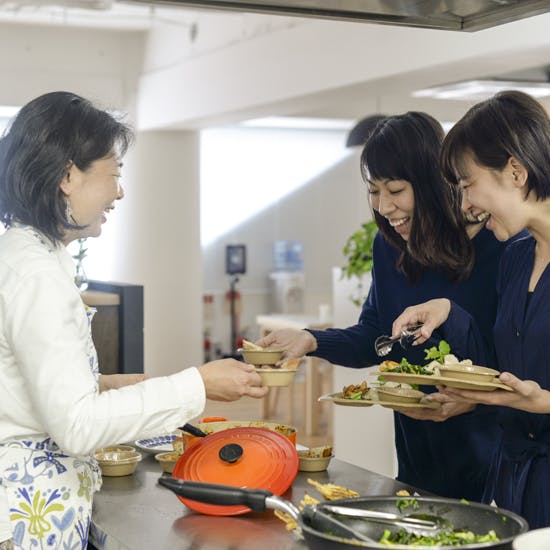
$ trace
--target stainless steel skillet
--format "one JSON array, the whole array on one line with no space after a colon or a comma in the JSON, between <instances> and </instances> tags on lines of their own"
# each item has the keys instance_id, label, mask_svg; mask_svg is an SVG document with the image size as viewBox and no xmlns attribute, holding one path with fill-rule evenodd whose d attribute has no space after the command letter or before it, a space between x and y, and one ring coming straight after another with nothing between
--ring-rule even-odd
<instances>
[{"instance_id":1,"label":"stainless steel skillet","mask_svg":"<svg viewBox=\"0 0 550 550\"><path fill-rule=\"evenodd\" d=\"M335 550L363 548L375 549L418 550L433 548L435 546L421 546L397 545L388 547L377 542L389 526L365 520L345 520L341 515L336 519L343 524L344 528L340 528L323 508L323 504L315 506L306 506L302 512L289 501L260 489L245 489L229 486L184 481L172 478L159 478L159 483L181 496L201 502L226 505L246 505L254 511L259 512L269 509L287 512L297 521L300 531L308 546L313 550ZM513 538L528 530L527 522L517 514L497 508L477 503L467 503L452 499L429 497L419 497L414 499L417 505L414 513L439 516L450 522L455 528L470 530L477 534L484 534L491 530L495 531L500 541L470 544L462 548L470 550L488 549L511 550ZM373 510L390 513L398 512L397 502L404 497L364 497L331 501L327 505ZM457 546L436 546L440 550L456 550Z\"/></svg>"}]
</instances>

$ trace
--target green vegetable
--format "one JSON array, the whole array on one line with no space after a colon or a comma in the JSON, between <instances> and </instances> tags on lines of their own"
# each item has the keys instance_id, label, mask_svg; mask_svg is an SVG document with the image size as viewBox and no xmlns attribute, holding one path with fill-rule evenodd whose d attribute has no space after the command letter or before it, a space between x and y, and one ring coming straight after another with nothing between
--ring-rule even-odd
<instances>
[{"instance_id":1,"label":"green vegetable","mask_svg":"<svg viewBox=\"0 0 550 550\"><path fill-rule=\"evenodd\" d=\"M385 530L382 536L379 540L379 543L388 546L398 545L400 544L412 546L463 546L477 543L494 542L498 542L499 539L494 530L490 530L487 534L477 535L470 531L451 531L445 532L435 535L420 535L401 530L393 534L389 530Z\"/></svg>"},{"instance_id":2,"label":"green vegetable","mask_svg":"<svg viewBox=\"0 0 550 550\"><path fill-rule=\"evenodd\" d=\"M396 506L402 514L404 510L408 508L411 508L416 511L419 507L418 499L414 498L410 498L412 499L398 499L396 502Z\"/></svg>"},{"instance_id":3,"label":"green vegetable","mask_svg":"<svg viewBox=\"0 0 550 550\"><path fill-rule=\"evenodd\" d=\"M440 340L438 347L433 347L424 350L425 352L425 360L435 360L444 365L444 360L445 356L449 354L451 350L450 345L444 340Z\"/></svg>"},{"instance_id":4,"label":"green vegetable","mask_svg":"<svg viewBox=\"0 0 550 550\"><path fill-rule=\"evenodd\" d=\"M398 366L394 369L387 372L394 373L422 374L425 375L433 375L433 371L430 369L426 369L426 367L409 363L407 359L403 358Z\"/></svg>"}]
</instances>

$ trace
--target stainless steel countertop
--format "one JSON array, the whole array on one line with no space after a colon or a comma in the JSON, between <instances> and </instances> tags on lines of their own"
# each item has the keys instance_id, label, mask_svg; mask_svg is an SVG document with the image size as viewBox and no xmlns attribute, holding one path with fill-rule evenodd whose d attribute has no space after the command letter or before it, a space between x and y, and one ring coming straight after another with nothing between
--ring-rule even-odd
<instances>
[{"instance_id":1,"label":"stainless steel countertop","mask_svg":"<svg viewBox=\"0 0 550 550\"><path fill-rule=\"evenodd\" d=\"M163 472L153 455L146 455L133 475L122 477L104 477L102 490L95 494L90 541L100 550L258 550L258 538L262 541L260 550L303 550L308 547L291 532L286 531L283 522L276 518L272 511L227 517L208 516L195 513L186 508L173 493L156 483ZM368 471L345 462L333 459L327 471L318 473L299 472L291 488L282 496L298 505L306 492L322 501L321 496L315 488L306 482L309 477L322 483L332 483L355 489L362 495L393 495L400 489L415 490L390 478Z\"/></svg>"}]
</instances>

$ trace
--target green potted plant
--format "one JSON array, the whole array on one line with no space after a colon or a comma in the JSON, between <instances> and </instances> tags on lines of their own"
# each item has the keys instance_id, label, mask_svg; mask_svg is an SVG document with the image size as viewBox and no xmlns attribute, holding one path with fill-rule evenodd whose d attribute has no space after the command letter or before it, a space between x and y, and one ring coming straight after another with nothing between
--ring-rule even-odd
<instances>
[{"instance_id":1,"label":"green potted plant","mask_svg":"<svg viewBox=\"0 0 550 550\"><path fill-rule=\"evenodd\" d=\"M353 279L357 279L357 286L350 298L355 305L360 306L364 301L366 297L366 290L364 289L363 276L371 271L373 262L372 251L375 236L378 230L375 220L371 220L362 224L360 229L354 232L347 240L343 249L343 253L346 258L347 262L342 268L341 275L342 278Z\"/></svg>"}]
</instances>

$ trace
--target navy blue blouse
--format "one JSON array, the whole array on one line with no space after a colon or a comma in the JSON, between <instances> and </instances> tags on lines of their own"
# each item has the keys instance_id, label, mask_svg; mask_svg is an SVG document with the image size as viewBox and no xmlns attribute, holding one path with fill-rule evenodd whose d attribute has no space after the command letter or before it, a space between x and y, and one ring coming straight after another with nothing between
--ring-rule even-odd
<instances>
[{"instance_id":1,"label":"navy blue blouse","mask_svg":"<svg viewBox=\"0 0 550 550\"><path fill-rule=\"evenodd\" d=\"M494 331L494 339L500 370L510 372L522 379L536 380L544 389L550 389L550 266L546 267L528 301L528 288L533 266L536 241L531 236L511 244L503 256L501 270L498 282L498 311ZM516 512L525 517L533 529L550 525L550 415L529 413L504 407L499 412L504 435L502 444L492 469L488 487L487 499L493 497L499 506Z\"/></svg>"},{"instance_id":2,"label":"navy blue blouse","mask_svg":"<svg viewBox=\"0 0 550 550\"><path fill-rule=\"evenodd\" d=\"M471 276L463 282L450 282L444 273L428 270L417 284L411 284L403 273L395 268L399 252L378 233L373 248L374 263L371 288L357 324L345 329L330 329L323 331L311 331L317 340L318 347L314 354L336 364L358 368L380 363L380 358L374 353L374 341L380 334L391 334L392 323L405 307L441 297L449 298L453 303L450 318L425 345L413 348L405 352L397 345L385 359L400 361L404 355L410 362L424 364L424 349L436 344L442 338L450 343L453 353L460 357L467 357L482 365L493 365L492 344L492 331L497 305L496 283L499 261L506 244L498 242L490 231L483 228L473 240L476 253L476 262ZM419 421L398 413L394 414L395 436L399 480L442 496L481 501L491 460L500 438L495 408L478 406L473 412L453 417L444 422ZM433 387L425 386L422 391L434 391Z\"/></svg>"}]
</instances>

